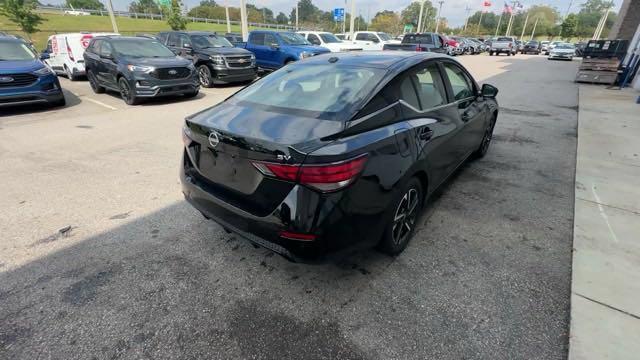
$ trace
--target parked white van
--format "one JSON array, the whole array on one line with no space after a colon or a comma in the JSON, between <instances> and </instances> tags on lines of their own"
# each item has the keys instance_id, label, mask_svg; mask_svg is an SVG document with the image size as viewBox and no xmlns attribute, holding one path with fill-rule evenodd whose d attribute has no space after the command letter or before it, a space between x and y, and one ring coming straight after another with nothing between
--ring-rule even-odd
<instances>
[{"instance_id":1,"label":"parked white van","mask_svg":"<svg viewBox=\"0 0 640 360\"><path fill-rule=\"evenodd\" d=\"M68 33L66 34L60 34L52 35L48 38L47 47L43 52L48 54L49 58L44 61L58 74L65 74L71 81L75 80L80 76L85 76L85 71L83 55L91 39L96 36L109 35L119 35L115 33Z\"/></svg>"},{"instance_id":2,"label":"parked white van","mask_svg":"<svg viewBox=\"0 0 640 360\"><path fill-rule=\"evenodd\" d=\"M305 37L311 44L324 47L328 49L332 52L336 52L359 51L363 50L362 46L355 45L349 41L343 41L339 39L333 34L328 32L306 31L298 31L297 33Z\"/></svg>"}]
</instances>

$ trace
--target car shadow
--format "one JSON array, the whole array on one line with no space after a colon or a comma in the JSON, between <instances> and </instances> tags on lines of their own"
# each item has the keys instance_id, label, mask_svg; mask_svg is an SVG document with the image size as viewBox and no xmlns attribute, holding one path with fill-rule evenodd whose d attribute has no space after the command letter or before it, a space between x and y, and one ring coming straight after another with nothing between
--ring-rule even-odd
<instances>
[{"instance_id":1,"label":"car shadow","mask_svg":"<svg viewBox=\"0 0 640 360\"><path fill-rule=\"evenodd\" d=\"M39 113L45 114L49 112L62 110L73 107L81 103L80 98L76 96L70 91L63 88L63 93L66 101L66 105L62 107L58 106L57 107L53 107L45 103L41 103L22 105L11 106L3 107L0 116L12 116L28 114Z\"/></svg>"},{"instance_id":2,"label":"car shadow","mask_svg":"<svg viewBox=\"0 0 640 360\"><path fill-rule=\"evenodd\" d=\"M189 98L183 95L168 96L145 98L138 104L133 106L154 106L171 104L178 103L200 99L206 97L206 94L201 91L194 97ZM126 105L118 92L111 90L106 90L104 94L108 95L120 101Z\"/></svg>"}]
</instances>

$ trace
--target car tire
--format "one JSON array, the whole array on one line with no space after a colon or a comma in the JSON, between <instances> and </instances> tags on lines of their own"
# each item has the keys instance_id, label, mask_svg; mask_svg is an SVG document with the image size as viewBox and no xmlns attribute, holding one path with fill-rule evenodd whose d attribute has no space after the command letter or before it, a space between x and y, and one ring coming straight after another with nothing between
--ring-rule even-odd
<instances>
[{"instance_id":1,"label":"car tire","mask_svg":"<svg viewBox=\"0 0 640 360\"><path fill-rule=\"evenodd\" d=\"M198 78L201 85L202 86L206 88L210 88L213 87L213 80L211 70L206 64L201 64L203 65L198 66L197 70L198 72Z\"/></svg>"},{"instance_id":2,"label":"car tire","mask_svg":"<svg viewBox=\"0 0 640 360\"><path fill-rule=\"evenodd\" d=\"M93 72L94 71L88 70L87 71L87 77L91 88L94 93L99 94L103 93L105 92L105 88L99 85L97 78Z\"/></svg>"},{"instance_id":3,"label":"car tire","mask_svg":"<svg viewBox=\"0 0 640 360\"><path fill-rule=\"evenodd\" d=\"M492 139L496 121L497 120L496 115L494 115L486 129L481 142L477 150L473 154L473 158L478 159L484 157L488 151Z\"/></svg>"},{"instance_id":4,"label":"car tire","mask_svg":"<svg viewBox=\"0 0 640 360\"><path fill-rule=\"evenodd\" d=\"M124 77L120 77L118 81L118 86L120 93L121 97L125 102L126 104L131 105L135 105L139 104L139 99L133 94L128 82Z\"/></svg>"},{"instance_id":5,"label":"car tire","mask_svg":"<svg viewBox=\"0 0 640 360\"><path fill-rule=\"evenodd\" d=\"M386 227L381 240L377 248L382 252L392 256L400 254L406 247L413 236L418 223L419 214L423 204L424 199L424 195L421 183L416 177L412 177L394 199L392 207L393 211L389 213Z\"/></svg>"},{"instance_id":6,"label":"car tire","mask_svg":"<svg viewBox=\"0 0 640 360\"><path fill-rule=\"evenodd\" d=\"M77 78L74 76L72 71L65 65L64 68L65 73L69 81L75 81Z\"/></svg>"},{"instance_id":7,"label":"car tire","mask_svg":"<svg viewBox=\"0 0 640 360\"><path fill-rule=\"evenodd\" d=\"M489 54L489 56L493 56L494 54L494 53L490 51Z\"/></svg>"}]
</instances>

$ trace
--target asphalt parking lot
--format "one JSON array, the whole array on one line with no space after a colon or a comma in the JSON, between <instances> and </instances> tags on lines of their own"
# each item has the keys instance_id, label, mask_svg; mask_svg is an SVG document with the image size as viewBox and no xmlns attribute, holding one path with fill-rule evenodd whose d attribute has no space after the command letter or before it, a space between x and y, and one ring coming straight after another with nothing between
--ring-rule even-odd
<instances>
[{"instance_id":1,"label":"asphalt parking lot","mask_svg":"<svg viewBox=\"0 0 640 360\"><path fill-rule=\"evenodd\" d=\"M295 264L224 232L183 201L177 176L182 146L180 134L183 118L232 94L238 87L204 89L196 99L153 102L131 108L113 94L93 95L87 82L61 79L69 103L64 109L11 109L0 116L0 358L13 359L207 358L216 359L565 359L568 342L578 87L572 82L579 63L549 61L543 56L490 57L483 55L459 58L478 80L498 86L501 109L490 154L481 160L467 164L431 200L423 215L421 228L405 252L395 259L372 251L356 254L338 263L319 265Z\"/></svg>"}]
</instances>

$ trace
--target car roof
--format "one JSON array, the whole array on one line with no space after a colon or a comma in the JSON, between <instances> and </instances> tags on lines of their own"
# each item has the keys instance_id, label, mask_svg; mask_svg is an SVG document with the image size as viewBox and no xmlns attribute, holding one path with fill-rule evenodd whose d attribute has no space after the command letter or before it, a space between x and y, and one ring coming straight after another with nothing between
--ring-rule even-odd
<instances>
[{"instance_id":1,"label":"car roof","mask_svg":"<svg viewBox=\"0 0 640 360\"><path fill-rule=\"evenodd\" d=\"M0 41L9 42L25 43L24 42L24 40L14 37L10 35L0 35Z\"/></svg>"},{"instance_id":2,"label":"car roof","mask_svg":"<svg viewBox=\"0 0 640 360\"><path fill-rule=\"evenodd\" d=\"M369 67L385 69L389 68L395 65L402 67L404 63L412 65L427 59L438 58L449 58L443 54L427 52L422 53L398 51L391 52L387 51L368 51L366 52L354 52L334 53L317 56L305 59L301 64L320 64L328 62L331 59L338 59L333 62L342 65L360 67Z\"/></svg>"}]
</instances>

